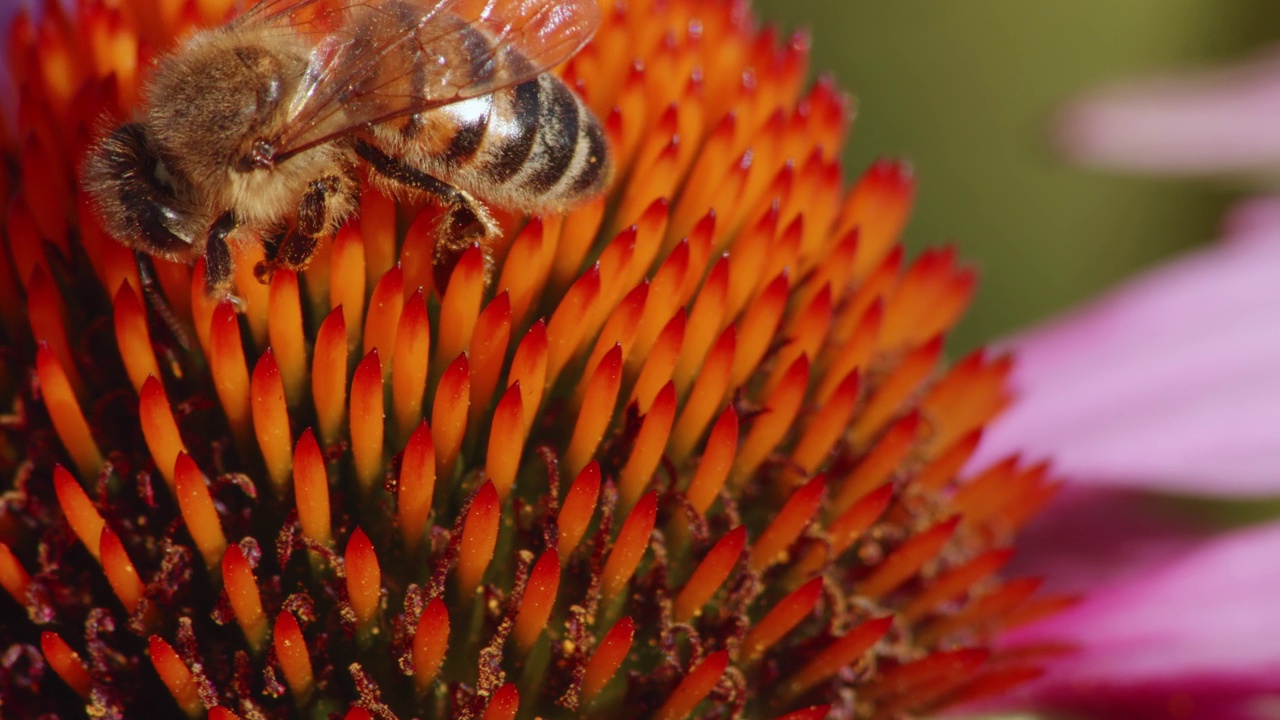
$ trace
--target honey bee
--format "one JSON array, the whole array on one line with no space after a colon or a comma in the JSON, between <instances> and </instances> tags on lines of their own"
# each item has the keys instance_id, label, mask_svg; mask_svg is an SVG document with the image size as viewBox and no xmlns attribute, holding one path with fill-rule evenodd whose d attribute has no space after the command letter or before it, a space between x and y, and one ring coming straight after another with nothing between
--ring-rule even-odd
<instances>
[{"instance_id":1,"label":"honey bee","mask_svg":"<svg viewBox=\"0 0 1280 720\"><path fill-rule=\"evenodd\" d=\"M389 194L432 196L446 209L436 238L436 265L477 241L488 248L501 234L485 203L529 213L561 209L600 194L610 177L610 156L601 124L576 94L547 70L571 57L590 39L600 21L595 0L262 0L224 26L196 33L155 65L134 120L106 133L93 147L84 166L84 182L108 232L125 245L151 255L191 264L203 256L210 295L227 294L234 269L229 243L246 237L263 242L267 259L254 270L264 283L277 268L305 269L321 240L332 235L356 211L361 184L357 168L367 167L370 184Z\"/></svg>"}]
</instances>

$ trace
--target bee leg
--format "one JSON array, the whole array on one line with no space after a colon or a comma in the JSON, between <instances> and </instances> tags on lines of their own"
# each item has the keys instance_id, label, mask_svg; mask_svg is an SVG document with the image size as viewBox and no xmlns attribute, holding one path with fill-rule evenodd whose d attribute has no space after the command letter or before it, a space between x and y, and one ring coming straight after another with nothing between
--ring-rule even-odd
<instances>
[{"instance_id":1,"label":"bee leg","mask_svg":"<svg viewBox=\"0 0 1280 720\"><path fill-rule=\"evenodd\" d=\"M270 284L276 271L280 269L299 271L306 269L318 248L320 238L303 234L296 228L290 230L279 242L274 256L258 263L253 270L256 278L261 284Z\"/></svg>"},{"instance_id":2,"label":"bee leg","mask_svg":"<svg viewBox=\"0 0 1280 720\"><path fill-rule=\"evenodd\" d=\"M438 281L449 276L454 265L463 252L474 244L479 244L485 256L486 276L491 276L494 262L493 246L501 236L501 230L486 207L469 193L454 187L425 172L383 152L369 143L360 140L356 146L357 152L373 170L397 184L417 190L431 196L445 208L445 214L438 228L433 261Z\"/></svg>"},{"instance_id":3,"label":"bee leg","mask_svg":"<svg viewBox=\"0 0 1280 720\"><path fill-rule=\"evenodd\" d=\"M486 207L463 190L455 190L464 201L446 207L446 211L437 228L432 261L436 285L440 288L446 288L454 267L465 251L476 245L480 247L484 263L484 275L486 282L493 280L495 271L495 247L501 237L501 230Z\"/></svg>"},{"instance_id":4,"label":"bee leg","mask_svg":"<svg viewBox=\"0 0 1280 720\"><path fill-rule=\"evenodd\" d=\"M316 253L321 238L334 232L350 213L354 205L357 191L354 178L336 175L327 175L312 182L299 202L297 213L297 226L291 229L278 240L274 251L267 260L255 266L255 275L259 281L265 284L270 282L275 270L282 268L294 271L305 270Z\"/></svg>"},{"instance_id":5,"label":"bee leg","mask_svg":"<svg viewBox=\"0 0 1280 720\"><path fill-rule=\"evenodd\" d=\"M233 279L233 262L227 239L237 226L237 222L233 214L229 211L219 216L210 229L205 249L205 284L206 294L211 297L227 296Z\"/></svg>"},{"instance_id":6,"label":"bee leg","mask_svg":"<svg viewBox=\"0 0 1280 720\"><path fill-rule=\"evenodd\" d=\"M143 252L135 252L135 260L144 296L150 303L166 326L182 350L189 352L195 347L191 333L180 319L160 287L155 274L151 257ZM174 359L170 365L176 376L182 377L181 365Z\"/></svg>"}]
</instances>

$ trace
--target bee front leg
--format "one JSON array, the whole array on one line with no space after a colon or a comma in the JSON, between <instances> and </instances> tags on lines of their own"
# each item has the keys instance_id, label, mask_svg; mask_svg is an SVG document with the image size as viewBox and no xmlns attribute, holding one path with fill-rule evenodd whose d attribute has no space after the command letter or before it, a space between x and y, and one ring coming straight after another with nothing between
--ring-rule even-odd
<instances>
[{"instance_id":1,"label":"bee front leg","mask_svg":"<svg viewBox=\"0 0 1280 720\"><path fill-rule=\"evenodd\" d=\"M233 280L233 261L227 240L238 224L234 215L229 211L220 215L210 228L205 247L204 257L205 261L205 286L206 294L211 297L221 297L227 295Z\"/></svg>"},{"instance_id":2,"label":"bee front leg","mask_svg":"<svg viewBox=\"0 0 1280 720\"><path fill-rule=\"evenodd\" d=\"M492 276L494 261L494 245L501 237L501 230L486 207L469 193L454 187L398 158L388 155L369 143L361 141L356 144L357 153L376 172L394 183L428 194L445 207L445 215L438 228L433 261L438 280L447 278L461 254L472 245L478 243L484 253L486 276Z\"/></svg>"},{"instance_id":3,"label":"bee front leg","mask_svg":"<svg viewBox=\"0 0 1280 720\"><path fill-rule=\"evenodd\" d=\"M294 271L304 270L310 263L318 248L321 238L333 234L347 218L355 207L358 191L355 179L349 175L325 175L311 183L298 204L297 215L297 225L284 234L271 257L255 266L255 277L263 284L269 283L275 270L282 268Z\"/></svg>"}]
</instances>

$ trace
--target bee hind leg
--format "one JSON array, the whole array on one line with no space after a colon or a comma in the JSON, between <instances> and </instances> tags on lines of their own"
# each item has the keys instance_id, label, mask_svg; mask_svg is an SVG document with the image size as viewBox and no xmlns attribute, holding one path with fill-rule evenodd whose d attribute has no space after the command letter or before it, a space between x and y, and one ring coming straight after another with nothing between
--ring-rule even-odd
<instances>
[{"instance_id":1,"label":"bee hind leg","mask_svg":"<svg viewBox=\"0 0 1280 720\"><path fill-rule=\"evenodd\" d=\"M501 231L486 206L459 189L458 194L465 198L465 202L447 206L445 214L437 228L437 236L434 248L433 265L436 272L437 287L445 288L455 265L465 251L478 244L483 254L486 280L493 278L495 259L494 245L501 236Z\"/></svg>"},{"instance_id":2,"label":"bee hind leg","mask_svg":"<svg viewBox=\"0 0 1280 720\"><path fill-rule=\"evenodd\" d=\"M445 287L454 266L462 254L473 245L478 244L484 253L486 278L492 278L494 261L494 246L501 237L501 230L486 206L471 195L395 157L388 155L368 142L358 141L356 147L357 152L373 170L391 182L429 195L444 207L445 213L438 226L433 261L438 287Z\"/></svg>"}]
</instances>

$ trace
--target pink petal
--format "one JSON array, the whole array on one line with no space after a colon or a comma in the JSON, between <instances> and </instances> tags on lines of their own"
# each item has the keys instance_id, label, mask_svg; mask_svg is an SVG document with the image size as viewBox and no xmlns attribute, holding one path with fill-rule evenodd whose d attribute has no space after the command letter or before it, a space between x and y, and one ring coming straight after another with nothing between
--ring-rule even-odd
<instances>
[{"instance_id":1,"label":"pink petal","mask_svg":"<svg viewBox=\"0 0 1280 720\"><path fill-rule=\"evenodd\" d=\"M1031 457L1050 457L1061 475L1080 482L1185 492L1239 495L1280 492L1280 222L1280 203L1262 200L1244 208L1229 224L1238 234L1224 243L1161 266L1080 309L1007 343L1017 359L1011 381L1017 397L1013 406L990 427L971 467L980 467L1019 449Z\"/></svg>"},{"instance_id":2,"label":"pink petal","mask_svg":"<svg viewBox=\"0 0 1280 720\"><path fill-rule=\"evenodd\" d=\"M1223 222L1226 241L1236 244L1258 243L1263 244L1280 242L1280 198L1275 197L1262 196L1241 203L1232 209Z\"/></svg>"},{"instance_id":3,"label":"pink petal","mask_svg":"<svg viewBox=\"0 0 1280 720\"><path fill-rule=\"evenodd\" d=\"M1204 521L1202 509L1183 503L1163 501L1147 493L1068 485L1018 536L1017 553L1004 571L1009 576L1042 576L1045 580L1044 591L1059 594L1080 594L1163 565L1189 552L1212 536L1215 529Z\"/></svg>"},{"instance_id":4,"label":"pink petal","mask_svg":"<svg viewBox=\"0 0 1280 720\"><path fill-rule=\"evenodd\" d=\"M1236 67L1163 78L1131 80L1089 94L1070 105L1059 118L1058 139L1065 152L1078 162L1115 169L1165 174L1270 173L1273 178L1280 166L1280 135L1275 130L1275 118L1280 115L1280 52L1271 52Z\"/></svg>"},{"instance_id":5,"label":"pink petal","mask_svg":"<svg viewBox=\"0 0 1280 720\"><path fill-rule=\"evenodd\" d=\"M1172 708L1190 708L1176 717L1262 717L1260 711L1269 701L1273 713L1280 698L1280 617L1275 604L1280 592L1280 523L1226 535L1171 563L1095 591L1075 608L1002 638L1008 649L1027 644L1073 644L1078 650L1053 658L1044 677L1025 689L1021 699L1035 707L1110 712L1102 717L1170 717ZM1234 714L1214 715L1213 709L1234 710Z\"/></svg>"},{"instance_id":6,"label":"pink petal","mask_svg":"<svg viewBox=\"0 0 1280 720\"><path fill-rule=\"evenodd\" d=\"M1271 687L1260 687L1253 683L1207 678L1193 679L1183 678L1169 683L1152 683L1139 688L1098 689L1086 695L1063 688L1044 698L1037 707L1067 713L1071 717L1093 720L1273 720L1280 716L1280 695Z\"/></svg>"}]
</instances>

